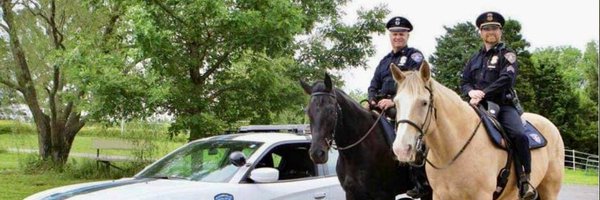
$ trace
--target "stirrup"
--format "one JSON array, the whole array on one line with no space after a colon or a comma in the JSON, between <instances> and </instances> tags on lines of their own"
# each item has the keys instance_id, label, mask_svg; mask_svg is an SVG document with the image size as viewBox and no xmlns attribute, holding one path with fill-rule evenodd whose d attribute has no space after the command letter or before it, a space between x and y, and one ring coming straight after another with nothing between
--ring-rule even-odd
<instances>
[{"instance_id":1,"label":"stirrup","mask_svg":"<svg viewBox=\"0 0 600 200\"><path fill-rule=\"evenodd\" d=\"M428 194L423 190L419 190L419 189L415 187L416 188L414 188L410 190L406 191L406 195L411 197L412 198L420 198Z\"/></svg>"},{"instance_id":2,"label":"stirrup","mask_svg":"<svg viewBox=\"0 0 600 200\"><path fill-rule=\"evenodd\" d=\"M519 195L519 200L534 200L538 198L538 193L535 187L532 185L527 181L522 183L522 188L520 188ZM526 191L521 191L524 190Z\"/></svg>"},{"instance_id":3,"label":"stirrup","mask_svg":"<svg viewBox=\"0 0 600 200\"><path fill-rule=\"evenodd\" d=\"M426 188L426 186L415 186L415 187L405 192L407 193L404 193L408 196L409 196L412 198L421 198L424 196L428 195L431 191Z\"/></svg>"}]
</instances>

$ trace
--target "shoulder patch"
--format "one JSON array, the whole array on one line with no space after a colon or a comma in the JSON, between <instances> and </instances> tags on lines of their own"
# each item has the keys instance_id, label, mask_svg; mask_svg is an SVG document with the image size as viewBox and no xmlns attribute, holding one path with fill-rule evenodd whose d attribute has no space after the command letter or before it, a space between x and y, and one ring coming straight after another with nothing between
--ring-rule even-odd
<instances>
[{"instance_id":1,"label":"shoulder patch","mask_svg":"<svg viewBox=\"0 0 600 200\"><path fill-rule=\"evenodd\" d=\"M513 52L508 52L504 54L504 57L512 64L514 64L516 60L516 54Z\"/></svg>"},{"instance_id":2,"label":"shoulder patch","mask_svg":"<svg viewBox=\"0 0 600 200\"><path fill-rule=\"evenodd\" d=\"M423 56L420 52L416 52L411 55L411 59L416 62L421 62L423 60Z\"/></svg>"},{"instance_id":3,"label":"shoulder patch","mask_svg":"<svg viewBox=\"0 0 600 200\"><path fill-rule=\"evenodd\" d=\"M515 71L514 67L511 65L510 64L507 68L507 72L510 72L514 73Z\"/></svg>"}]
</instances>

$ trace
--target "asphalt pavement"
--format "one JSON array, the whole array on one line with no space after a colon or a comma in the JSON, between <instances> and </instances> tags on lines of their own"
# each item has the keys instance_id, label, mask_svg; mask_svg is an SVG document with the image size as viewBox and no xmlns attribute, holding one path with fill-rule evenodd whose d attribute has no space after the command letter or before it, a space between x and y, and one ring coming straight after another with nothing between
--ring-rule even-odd
<instances>
[{"instance_id":1,"label":"asphalt pavement","mask_svg":"<svg viewBox=\"0 0 600 200\"><path fill-rule=\"evenodd\" d=\"M583 185L562 185L561 191L558 198L560 200L598 200L599 198L599 189L597 185L593 186Z\"/></svg>"},{"instance_id":2,"label":"asphalt pavement","mask_svg":"<svg viewBox=\"0 0 600 200\"><path fill-rule=\"evenodd\" d=\"M581 185L562 185L561 191L559 194L558 200L598 200L599 198L599 188L596 184L596 186ZM407 198L407 196L403 194L404 195L399 195L395 198L398 199Z\"/></svg>"}]
</instances>

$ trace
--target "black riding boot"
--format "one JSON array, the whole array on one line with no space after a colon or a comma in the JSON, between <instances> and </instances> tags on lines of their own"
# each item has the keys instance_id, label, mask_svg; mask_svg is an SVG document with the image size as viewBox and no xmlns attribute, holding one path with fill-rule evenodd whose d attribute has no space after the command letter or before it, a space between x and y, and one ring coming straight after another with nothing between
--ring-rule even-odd
<instances>
[{"instance_id":1,"label":"black riding boot","mask_svg":"<svg viewBox=\"0 0 600 200\"><path fill-rule=\"evenodd\" d=\"M530 178L530 174L526 173L525 173L521 175L519 179L519 186L520 184L519 191L519 199L522 200L533 200L537 198L538 197L538 193L537 192L529 182Z\"/></svg>"},{"instance_id":2,"label":"black riding boot","mask_svg":"<svg viewBox=\"0 0 600 200\"><path fill-rule=\"evenodd\" d=\"M420 198L431 193L433 191L432 190L427 181L426 175L425 172L425 168L424 166L418 167L411 166L410 169L411 172L410 177L411 181L414 183L415 187L412 189L407 191L406 194L407 195L413 198Z\"/></svg>"}]
</instances>

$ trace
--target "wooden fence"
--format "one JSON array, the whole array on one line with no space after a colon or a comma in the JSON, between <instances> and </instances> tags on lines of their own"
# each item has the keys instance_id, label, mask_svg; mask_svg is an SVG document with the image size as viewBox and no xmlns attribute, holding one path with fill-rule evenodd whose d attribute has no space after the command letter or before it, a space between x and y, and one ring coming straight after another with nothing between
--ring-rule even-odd
<instances>
[{"instance_id":1,"label":"wooden fence","mask_svg":"<svg viewBox=\"0 0 600 200\"><path fill-rule=\"evenodd\" d=\"M566 168L575 169L582 169L586 171L586 173L589 172L593 172L598 173L599 165L599 156L597 155L591 154L570 149L565 149L565 166Z\"/></svg>"}]
</instances>

